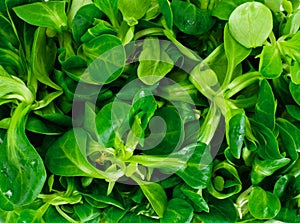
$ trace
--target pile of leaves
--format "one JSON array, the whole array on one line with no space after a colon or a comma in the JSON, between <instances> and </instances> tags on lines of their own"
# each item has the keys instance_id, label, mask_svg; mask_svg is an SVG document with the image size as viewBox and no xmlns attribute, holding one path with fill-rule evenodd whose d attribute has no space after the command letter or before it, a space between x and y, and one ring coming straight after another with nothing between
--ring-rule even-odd
<instances>
[{"instance_id":1,"label":"pile of leaves","mask_svg":"<svg viewBox=\"0 0 300 223\"><path fill-rule=\"evenodd\" d=\"M210 223L239 222L300 222L300 30L299 0L171 0L51 0L47 1L27 0L2 0L0 7L0 222L114 222Z\"/></svg>"}]
</instances>

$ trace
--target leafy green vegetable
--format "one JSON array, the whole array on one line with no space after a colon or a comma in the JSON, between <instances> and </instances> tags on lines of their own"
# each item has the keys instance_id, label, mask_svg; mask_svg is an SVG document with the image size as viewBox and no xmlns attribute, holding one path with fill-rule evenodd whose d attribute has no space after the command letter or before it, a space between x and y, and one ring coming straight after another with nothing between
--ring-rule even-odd
<instances>
[{"instance_id":1,"label":"leafy green vegetable","mask_svg":"<svg viewBox=\"0 0 300 223\"><path fill-rule=\"evenodd\" d=\"M237 7L232 13L229 18L229 29L234 38L240 43L244 46L248 48L254 48L262 45L266 40L270 34L272 30L273 25L273 21L271 12L268 7L267 7L261 3L257 2L247 2Z\"/></svg>"},{"instance_id":2,"label":"leafy green vegetable","mask_svg":"<svg viewBox=\"0 0 300 223\"><path fill-rule=\"evenodd\" d=\"M65 12L64 14L66 2L60 1L50 1L48 2L38 2L25 5L16 7L13 9L20 18L32 25L50 28L58 32L61 32L66 28L67 24L67 18Z\"/></svg>"},{"instance_id":3,"label":"leafy green vegetable","mask_svg":"<svg viewBox=\"0 0 300 223\"><path fill-rule=\"evenodd\" d=\"M211 223L262 222L300 222L300 157L300 22L299 0L121 0L77 0L72 1L4 0L0 7L0 222L70 222L74 223L106 222L110 223L145 222Z\"/></svg>"},{"instance_id":4,"label":"leafy green vegetable","mask_svg":"<svg viewBox=\"0 0 300 223\"><path fill-rule=\"evenodd\" d=\"M281 208L280 201L277 196L273 195L271 192L265 191L262 188L258 187L254 187L250 194L249 201L249 208L250 212L255 218L260 219L269 219L274 217L277 215Z\"/></svg>"}]
</instances>

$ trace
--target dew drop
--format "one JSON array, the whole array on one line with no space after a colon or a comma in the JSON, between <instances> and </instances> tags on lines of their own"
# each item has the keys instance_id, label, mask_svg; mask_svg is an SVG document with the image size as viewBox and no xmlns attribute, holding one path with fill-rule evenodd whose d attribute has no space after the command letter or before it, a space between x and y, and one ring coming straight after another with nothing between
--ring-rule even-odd
<instances>
[{"instance_id":1,"label":"dew drop","mask_svg":"<svg viewBox=\"0 0 300 223\"><path fill-rule=\"evenodd\" d=\"M12 197L13 193L11 190L9 190L5 192L4 191L3 195L8 197L10 199Z\"/></svg>"},{"instance_id":2,"label":"dew drop","mask_svg":"<svg viewBox=\"0 0 300 223\"><path fill-rule=\"evenodd\" d=\"M144 97L145 96L145 92L142 90L140 93L140 97Z\"/></svg>"}]
</instances>

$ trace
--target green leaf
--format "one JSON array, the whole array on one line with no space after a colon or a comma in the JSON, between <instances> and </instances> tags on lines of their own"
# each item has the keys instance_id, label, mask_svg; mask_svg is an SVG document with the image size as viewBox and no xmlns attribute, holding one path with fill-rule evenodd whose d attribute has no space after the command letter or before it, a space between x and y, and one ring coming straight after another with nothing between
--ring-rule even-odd
<instances>
[{"instance_id":1,"label":"green leaf","mask_svg":"<svg viewBox=\"0 0 300 223\"><path fill-rule=\"evenodd\" d=\"M26 125L26 129L29 131L41 134L50 135L59 135L65 132L64 131L60 126L58 126L44 120L42 120L36 116L34 115L30 115L28 118Z\"/></svg>"},{"instance_id":2,"label":"green leaf","mask_svg":"<svg viewBox=\"0 0 300 223\"><path fill-rule=\"evenodd\" d=\"M113 147L114 145L114 140L117 132L121 137L130 128L129 123L129 119L130 105L123 102L113 102L115 103L110 103L105 105L99 112L96 117L96 125L98 133L98 140L103 146L108 147Z\"/></svg>"},{"instance_id":3,"label":"green leaf","mask_svg":"<svg viewBox=\"0 0 300 223\"><path fill-rule=\"evenodd\" d=\"M266 159L279 159L283 157L283 156L280 152L277 139L276 138L273 131L271 130L263 124L255 121L255 120L250 119L253 134L257 140L258 141L258 145L257 152L261 158Z\"/></svg>"},{"instance_id":4,"label":"green leaf","mask_svg":"<svg viewBox=\"0 0 300 223\"><path fill-rule=\"evenodd\" d=\"M130 111L130 118L134 118L132 117L137 116L141 119L141 126L144 131L150 120L154 114L157 108L157 104L155 99L151 91L145 88L141 88L135 95L133 99ZM133 120L131 123L132 124Z\"/></svg>"},{"instance_id":5,"label":"green leaf","mask_svg":"<svg viewBox=\"0 0 300 223\"><path fill-rule=\"evenodd\" d=\"M68 16L68 25L71 25L75 16L80 9L86 5L91 4L92 2L92 0L81 0L73 2L72 2L68 12L67 18Z\"/></svg>"},{"instance_id":6,"label":"green leaf","mask_svg":"<svg viewBox=\"0 0 300 223\"><path fill-rule=\"evenodd\" d=\"M291 38L286 41L282 40L278 40L278 46L280 47L281 51L281 52L285 57L286 55L288 56L294 60L298 61L298 64L300 59L300 54L299 52L300 46L299 42L300 38L300 32L298 31L295 35L291 36L293 37Z\"/></svg>"},{"instance_id":7,"label":"green leaf","mask_svg":"<svg viewBox=\"0 0 300 223\"><path fill-rule=\"evenodd\" d=\"M251 178L252 184L256 185L260 183L265 177L270 176L276 171L287 165L290 161L290 159L289 158L273 159L268 159L262 160L260 159L256 156L252 165L251 176Z\"/></svg>"},{"instance_id":8,"label":"green leaf","mask_svg":"<svg viewBox=\"0 0 300 223\"><path fill-rule=\"evenodd\" d=\"M240 159L241 154L242 150L243 143L246 132L246 117L245 113L240 113L242 114L237 114L232 117L231 118L229 121L229 145L231 154L237 159Z\"/></svg>"},{"instance_id":9,"label":"green leaf","mask_svg":"<svg viewBox=\"0 0 300 223\"><path fill-rule=\"evenodd\" d=\"M200 220L204 223L236 223L238 219L236 208L233 203L231 199L225 199L223 200L211 198L210 200L209 198L209 204L210 212L208 213L202 212L195 215L200 218Z\"/></svg>"},{"instance_id":10,"label":"green leaf","mask_svg":"<svg viewBox=\"0 0 300 223\"><path fill-rule=\"evenodd\" d=\"M239 175L235 167L231 165L225 161L219 163L214 166L212 175L213 175L208 186L208 190L210 194L219 199L224 199L229 197L240 192L242 188L242 183L240 179Z\"/></svg>"},{"instance_id":11,"label":"green leaf","mask_svg":"<svg viewBox=\"0 0 300 223\"><path fill-rule=\"evenodd\" d=\"M219 19L224 20L228 20L231 14L237 6L238 6L248 1L246 0L222 0L218 2L215 7L212 11L212 16L214 16L218 18Z\"/></svg>"},{"instance_id":12,"label":"green leaf","mask_svg":"<svg viewBox=\"0 0 300 223\"><path fill-rule=\"evenodd\" d=\"M287 21L284 27L283 32L284 35L296 34L299 29L300 25L299 18L300 20L300 11L298 10L296 10L292 15L287 18Z\"/></svg>"},{"instance_id":13,"label":"green leaf","mask_svg":"<svg viewBox=\"0 0 300 223\"><path fill-rule=\"evenodd\" d=\"M32 93L27 87L22 80L15 76L1 76L0 74L0 87L1 89L0 94L1 102L0 100L0 105L6 103L6 101L9 102L9 99L16 99L29 104L33 103L34 97Z\"/></svg>"},{"instance_id":14,"label":"green leaf","mask_svg":"<svg viewBox=\"0 0 300 223\"><path fill-rule=\"evenodd\" d=\"M103 211L103 220L104 220L108 223L112 223L119 222L124 215L126 214L127 210L121 210L115 207L111 206L112 207L105 208ZM135 215L134 215L135 217L137 216ZM128 216L127 214L126 217ZM129 222L131 221L126 221Z\"/></svg>"},{"instance_id":15,"label":"green leaf","mask_svg":"<svg viewBox=\"0 0 300 223\"><path fill-rule=\"evenodd\" d=\"M60 33L67 27L67 17L65 11L66 2L62 1L50 1L48 2L37 2L20 6L14 7L13 9L18 16L19 17L26 22L32 25L37 26L50 28Z\"/></svg>"},{"instance_id":16,"label":"green leaf","mask_svg":"<svg viewBox=\"0 0 300 223\"><path fill-rule=\"evenodd\" d=\"M293 84L295 83L290 82L289 87L290 92L292 96L296 103L300 106L300 83L299 85Z\"/></svg>"},{"instance_id":17,"label":"green leaf","mask_svg":"<svg viewBox=\"0 0 300 223\"><path fill-rule=\"evenodd\" d=\"M86 200L90 202L88 203L92 203L91 200L93 200L95 202L99 203L116 207L120 209L124 210L124 208L122 204L120 202L113 198L109 196L97 194L88 193L90 194L83 194Z\"/></svg>"},{"instance_id":18,"label":"green leaf","mask_svg":"<svg viewBox=\"0 0 300 223\"><path fill-rule=\"evenodd\" d=\"M144 194L159 217L163 217L165 211L167 207L167 197L165 192L163 188L158 184L153 182L149 183L143 182L138 182L140 187L142 190Z\"/></svg>"},{"instance_id":19,"label":"green leaf","mask_svg":"<svg viewBox=\"0 0 300 223\"><path fill-rule=\"evenodd\" d=\"M0 209L0 222L17 222L18 218L18 214L14 211L7 211Z\"/></svg>"},{"instance_id":20,"label":"green leaf","mask_svg":"<svg viewBox=\"0 0 300 223\"><path fill-rule=\"evenodd\" d=\"M276 105L277 105L271 86L268 82L267 80L262 80L260 83L260 88L259 88L257 104L255 106L255 115L254 117L257 122L262 123L271 130L274 130L275 126L275 119Z\"/></svg>"},{"instance_id":21,"label":"green leaf","mask_svg":"<svg viewBox=\"0 0 300 223\"><path fill-rule=\"evenodd\" d=\"M109 18L111 22L114 27L118 27L118 0L95 0L94 2L97 7Z\"/></svg>"},{"instance_id":22,"label":"green leaf","mask_svg":"<svg viewBox=\"0 0 300 223\"><path fill-rule=\"evenodd\" d=\"M280 8L282 3L282 0L265 0L264 2L266 6L270 8L270 9L276 13L280 12Z\"/></svg>"},{"instance_id":23,"label":"green leaf","mask_svg":"<svg viewBox=\"0 0 300 223\"><path fill-rule=\"evenodd\" d=\"M268 46L264 46L262 52L260 56L259 70L262 75L267 78L278 78L281 74L283 70L283 68L280 51L276 45L266 45Z\"/></svg>"},{"instance_id":24,"label":"green leaf","mask_svg":"<svg viewBox=\"0 0 300 223\"><path fill-rule=\"evenodd\" d=\"M19 42L13 29L13 27L11 23L4 15L0 15L0 26L1 24L0 32L0 36L3 37L3 43L5 40L9 40L9 41L12 45L16 46L20 43Z\"/></svg>"},{"instance_id":25,"label":"green leaf","mask_svg":"<svg viewBox=\"0 0 300 223\"><path fill-rule=\"evenodd\" d=\"M177 198L172 198L168 203L167 209L160 221L162 223L167 223L171 222L176 223L187 223L191 222L193 215L193 208L189 203L184 200Z\"/></svg>"},{"instance_id":26,"label":"green leaf","mask_svg":"<svg viewBox=\"0 0 300 223\"><path fill-rule=\"evenodd\" d=\"M60 214L55 207L56 206L50 206L47 210L44 217L43 217L45 221L45 222L49 222L53 221L63 223L69 223L69 221L67 220L62 216Z\"/></svg>"},{"instance_id":27,"label":"green leaf","mask_svg":"<svg viewBox=\"0 0 300 223\"><path fill-rule=\"evenodd\" d=\"M269 8L261 3L257 2L248 2L239 6L234 10L230 16L229 21L229 29L232 35L239 43L248 48L253 48L257 47L262 46L267 39L271 32L273 27L273 23L272 14Z\"/></svg>"},{"instance_id":28,"label":"green leaf","mask_svg":"<svg viewBox=\"0 0 300 223\"><path fill-rule=\"evenodd\" d=\"M160 9L162 14L164 17L166 21L167 27L172 30L173 26L173 14L169 0L158 0Z\"/></svg>"},{"instance_id":29,"label":"green leaf","mask_svg":"<svg viewBox=\"0 0 300 223\"><path fill-rule=\"evenodd\" d=\"M50 146L47 152L45 161L46 165L52 173L57 175L64 176L82 176L98 178L103 179L115 180L124 175L119 171L106 172L99 170L90 164L86 156L86 146L87 134L81 129L74 129L67 132L56 141ZM76 133L76 139L75 136L74 131L78 131Z\"/></svg>"},{"instance_id":30,"label":"green leaf","mask_svg":"<svg viewBox=\"0 0 300 223\"><path fill-rule=\"evenodd\" d=\"M173 62L166 52L165 50L165 46L160 43L160 40L155 38L156 39L145 39L143 43L143 49L139 57L139 63L140 61L137 71L138 77L139 77L141 81L148 85L152 85L159 81L160 80L168 73L172 70L173 66Z\"/></svg>"},{"instance_id":31,"label":"green leaf","mask_svg":"<svg viewBox=\"0 0 300 223\"><path fill-rule=\"evenodd\" d=\"M25 122L31 106L24 103L20 103L12 115L11 122L6 137L0 147L1 151L0 156L0 164L0 206L2 209L10 211L16 206L22 206L28 204L37 198L42 189L46 179L46 173L43 161L35 149L30 143L25 134Z\"/></svg>"},{"instance_id":32,"label":"green leaf","mask_svg":"<svg viewBox=\"0 0 300 223\"><path fill-rule=\"evenodd\" d=\"M89 205L89 204L84 203L82 204L78 204L74 205L74 210L77 215L82 222L85 222L97 219L100 220L100 210L96 208Z\"/></svg>"},{"instance_id":33,"label":"green leaf","mask_svg":"<svg viewBox=\"0 0 300 223\"><path fill-rule=\"evenodd\" d=\"M141 149L147 154L156 154L158 155L169 154L178 150L182 143L184 135L183 129L183 125L182 120L177 110L173 107L163 107L165 108L158 109L154 117L150 120L149 127L150 131L149 136L146 134L145 142L143 147Z\"/></svg>"},{"instance_id":34,"label":"green leaf","mask_svg":"<svg viewBox=\"0 0 300 223\"><path fill-rule=\"evenodd\" d=\"M79 9L75 15L75 16L72 22L72 33L74 38L76 42L79 42L81 38L88 30L93 23L95 18L101 18L103 14L101 12L96 6L95 4L89 4L79 8Z\"/></svg>"},{"instance_id":35,"label":"green leaf","mask_svg":"<svg viewBox=\"0 0 300 223\"><path fill-rule=\"evenodd\" d=\"M213 98L216 94L215 88L219 87L219 83L218 78L215 72L211 69L203 62L198 64L197 64L191 72L189 78L189 79L196 88L205 96L209 99L212 100Z\"/></svg>"},{"instance_id":36,"label":"green leaf","mask_svg":"<svg viewBox=\"0 0 300 223\"><path fill-rule=\"evenodd\" d=\"M61 90L61 87L59 86L51 80L49 76L53 69L53 67L55 63L57 51L56 50L56 45L53 40L48 40L46 34L46 29L44 28L39 27L35 32L31 54L32 64L32 70L33 74L37 80L44 84L49 86L57 90Z\"/></svg>"},{"instance_id":37,"label":"green leaf","mask_svg":"<svg viewBox=\"0 0 300 223\"><path fill-rule=\"evenodd\" d=\"M299 86L300 82L300 60L294 60L296 61L292 61L290 68L291 75L291 79L294 84L298 84Z\"/></svg>"},{"instance_id":38,"label":"green leaf","mask_svg":"<svg viewBox=\"0 0 300 223\"><path fill-rule=\"evenodd\" d=\"M300 121L300 107L296 105L286 105L287 112L295 119L298 121Z\"/></svg>"},{"instance_id":39,"label":"green leaf","mask_svg":"<svg viewBox=\"0 0 300 223\"><path fill-rule=\"evenodd\" d=\"M42 215L40 210L27 209L23 209L20 214L18 219L17 223L26 222L38 223L42 222Z\"/></svg>"},{"instance_id":40,"label":"green leaf","mask_svg":"<svg viewBox=\"0 0 300 223\"><path fill-rule=\"evenodd\" d=\"M116 32L110 24L104 20L100 19L95 19L93 25L94 23L94 26L88 29L86 33L83 35L82 36L80 40L83 42L87 42L98 36L102 35L103 34L116 34Z\"/></svg>"},{"instance_id":41,"label":"green leaf","mask_svg":"<svg viewBox=\"0 0 300 223\"><path fill-rule=\"evenodd\" d=\"M271 219L273 218L279 213L281 206L279 198L275 195L269 192L264 190L261 188L257 186L255 186L251 192L250 194L249 201L248 203L250 212L255 218L260 219Z\"/></svg>"},{"instance_id":42,"label":"green leaf","mask_svg":"<svg viewBox=\"0 0 300 223\"><path fill-rule=\"evenodd\" d=\"M136 25L138 22L138 20L142 18L146 13L151 4L151 1L147 0L119 0L118 6L121 12L122 12L123 18L128 24L130 26Z\"/></svg>"},{"instance_id":43,"label":"green leaf","mask_svg":"<svg viewBox=\"0 0 300 223\"><path fill-rule=\"evenodd\" d=\"M195 211L199 212L204 211L208 213L209 213L209 207L206 200L203 197L201 193L199 193L199 190L197 191L194 190L185 185L182 185L180 188L180 189L185 196L191 201L194 207Z\"/></svg>"},{"instance_id":44,"label":"green leaf","mask_svg":"<svg viewBox=\"0 0 300 223\"><path fill-rule=\"evenodd\" d=\"M189 157L185 157L185 159L189 158L184 167L175 173L186 182L189 186L193 188L198 189L206 188L209 183L212 172L212 160L211 155L209 151L209 147L206 144L202 143L198 143L197 145L192 145L185 147L187 148L180 149L184 151L186 149L193 151L192 155Z\"/></svg>"},{"instance_id":45,"label":"green leaf","mask_svg":"<svg viewBox=\"0 0 300 223\"><path fill-rule=\"evenodd\" d=\"M158 221L156 219L144 216L145 215L138 215L131 213L126 214L122 219L121 219L119 223L133 223L131 222L138 223L158 223ZM112 222L110 223L116 223L114 222L116 221Z\"/></svg>"},{"instance_id":46,"label":"green leaf","mask_svg":"<svg viewBox=\"0 0 300 223\"><path fill-rule=\"evenodd\" d=\"M283 206L280 210L280 211L275 218L280 221L285 222L298 222L300 221L300 217L298 213L298 210L296 209L292 209L284 207Z\"/></svg>"},{"instance_id":47,"label":"green leaf","mask_svg":"<svg viewBox=\"0 0 300 223\"><path fill-rule=\"evenodd\" d=\"M207 32L212 28L215 23L215 19L211 16L211 12L208 10L199 9L193 4L192 3L179 0L174 0L176 1L172 1L171 6L173 11L174 19L174 23L178 28L181 31L187 34L194 35L199 35L203 34Z\"/></svg>"},{"instance_id":48,"label":"green leaf","mask_svg":"<svg viewBox=\"0 0 300 223\"><path fill-rule=\"evenodd\" d=\"M296 147L298 153L300 150L300 131L298 127L294 125L290 122L287 120L280 118L277 119L277 124L286 131L292 137Z\"/></svg>"},{"instance_id":49,"label":"green leaf","mask_svg":"<svg viewBox=\"0 0 300 223\"><path fill-rule=\"evenodd\" d=\"M279 178L274 185L273 192L273 194L279 197L279 198L285 195L288 196L287 193L289 185L290 187L291 180L292 182L295 178L291 175L287 175L289 174L285 175L284 175Z\"/></svg>"},{"instance_id":50,"label":"green leaf","mask_svg":"<svg viewBox=\"0 0 300 223\"><path fill-rule=\"evenodd\" d=\"M86 73L83 74L81 78L85 82L95 84L107 84L113 81L119 77L123 71L123 68L125 64L125 50L120 39L115 36L108 34L103 34L103 35L96 37L90 41L82 45L83 50L85 54L89 61L89 65ZM98 74L101 70L101 75Z\"/></svg>"},{"instance_id":51,"label":"green leaf","mask_svg":"<svg viewBox=\"0 0 300 223\"><path fill-rule=\"evenodd\" d=\"M144 19L147 21L152 20L158 17L160 13L159 3L158 0L150 0L151 4L146 13Z\"/></svg>"},{"instance_id":52,"label":"green leaf","mask_svg":"<svg viewBox=\"0 0 300 223\"><path fill-rule=\"evenodd\" d=\"M239 64L246 58L248 57L251 52L251 49L248 49L237 41L233 36L229 30L229 27L228 22L225 26L224 31L224 46L225 52L228 62L227 72L224 80L222 86L225 86L229 84L231 80L234 70L237 66Z\"/></svg>"}]
</instances>

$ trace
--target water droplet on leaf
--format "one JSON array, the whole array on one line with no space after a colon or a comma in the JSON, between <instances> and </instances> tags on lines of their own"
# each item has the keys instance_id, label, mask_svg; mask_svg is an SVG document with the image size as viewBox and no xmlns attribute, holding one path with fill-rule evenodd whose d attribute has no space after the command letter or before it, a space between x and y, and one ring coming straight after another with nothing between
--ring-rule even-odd
<instances>
[{"instance_id":1,"label":"water droplet on leaf","mask_svg":"<svg viewBox=\"0 0 300 223\"><path fill-rule=\"evenodd\" d=\"M14 193L10 190L7 191L2 194L7 197L8 197L9 200L12 196L13 194Z\"/></svg>"}]
</instances>

